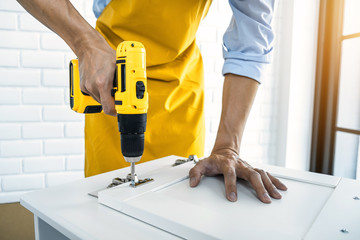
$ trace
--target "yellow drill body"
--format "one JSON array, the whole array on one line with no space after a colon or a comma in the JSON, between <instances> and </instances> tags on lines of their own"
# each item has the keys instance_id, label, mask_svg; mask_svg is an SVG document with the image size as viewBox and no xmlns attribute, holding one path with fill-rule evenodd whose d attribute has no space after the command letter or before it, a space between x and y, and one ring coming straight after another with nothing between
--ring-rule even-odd
<instances>
[{"instance_id":1,"label":"yellow drill body","mask_svg":"<svg viewBox=\"0 0 360 240\"><path fill-rule=\"evenodd\" d=\"M116 52L116 63L115 76L111 93L115 101L115 108L117 112L117 117L119 125L119 130L121 134L121 151L126 161L131 163L131 176L132 186L135 186L137 179L135 172L135 162L139 162L144 150L144 133L146 129L146 124L148 105L147 80L146 75L146 55L144 46L141 43L133 41L124 41L118 45ZM79 113L97 113L102 112L102 106L89 95L82 92L80 88L80 80L78 60L76 59L70 61L70 105L73 110Z\"/></svg>"},{"instance_id":2,"label":"yellow drill body","mask_svg":"<svg viewBox=\"0 0 360 240\"><path fill-rule=\"evenodd\" d=\"M146 73L145 48L141 43L128 41L122 43L117 47L116 56L117 70L116 70L118 82L118 86L115 93L115 107L118 114L138 114L147 113L148 107L148 93L144 90L147 89ZM143 96L139 95L139 88L143 89ZM122 101L122 104L117 104L117 101Z\"/></svg>"}]
</instances>

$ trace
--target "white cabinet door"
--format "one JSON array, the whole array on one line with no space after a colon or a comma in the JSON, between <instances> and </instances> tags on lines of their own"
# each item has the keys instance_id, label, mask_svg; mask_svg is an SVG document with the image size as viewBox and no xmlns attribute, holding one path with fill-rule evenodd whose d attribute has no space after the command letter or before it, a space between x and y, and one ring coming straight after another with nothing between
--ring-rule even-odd
<instances>
[{"instance_id":1,"label":"white cabinet door","mask_svg":"<svg viewBox=\"0 0 360 240\"><path fill-rule=\"evenodd\" d=\"M270 171L280 178L288 187L288 191L282 193L282 200L273 199L272 204L264 204L257 199L254 191L247 182L239 180L237 185L238 195L238 201L234 203L228 201L225 197L223 177L204 177L197 188L189 188L188 173L194 163L186 163L176 167L171 167L176 157L169 157L160 161L169 162L157 170L149 172L142 172L140 178L151 177L155 181L133 188L126 184L99 192L99 202L109 207L183 238L190 239L304 239L309 230L333 193L340 178L323 175L286 169L277 167L266 166L257 164L257 167L263 167ZM317 230L311 230L315 233L311 235L315 236ZM349 240L349 234L345 238Z\"/></svg>"}]
</instances>

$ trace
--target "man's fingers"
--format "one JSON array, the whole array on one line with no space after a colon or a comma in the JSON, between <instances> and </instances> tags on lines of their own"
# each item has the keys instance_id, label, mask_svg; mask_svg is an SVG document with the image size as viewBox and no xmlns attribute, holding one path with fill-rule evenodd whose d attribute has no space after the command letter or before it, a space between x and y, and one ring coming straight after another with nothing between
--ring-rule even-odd
<instances>
[{"instance_id":1,"label":"man's fingers","mask_svg":"<svg viewBox=\"0 0 360 240\"><path fill-rule=\"evenodd\" d=\"M271 181L275 186L276 188L281 190L286 191L287 189L286 185L282 183L279 179L273 176L269 173L267 173L268 176Z\"/></svg>"},{"instance_id":2,"label":"man's fingers","mask_svg":"<svg viewBox=\"0 0 360 240\"><path fill-rule=\"evenodd\" d=\"M107 90L104 90L100 91L100 100L104 113L109 115L116 116L116 113L114 99L111 95L111 89Z\"/></svg>"},{"instance_id":3,"label":"man's fingers","mask_svg":"<svg viewBox=\"0 0 360 240\"><path fill-rule=\"evenodd\" d=\"M256 192L257 195L260 200L265 203L271 203L271 200L269 195L264 186L262 181L261 176L257 171L253 170L252 170L248 179L248 180L253 187Z\"/></svg>"},{"instance_id":4,"label":"man's fingers","mask_svg":"<svg viewBox=\"0 0 360 240\"><path fill-rule=\"evenodd\" d=\"M274 186L272 182L265 171L261 169L253 169L256 171L260 174L263 184L270 195L272 197L276 199L281 199L282 196L281 195L277 190L275 186Z\"/></svg>"},{"instance_id":5,"label":"man's fingers","mask_svg":"<svg viewBox=\"0 0 360 240\"><path fill-rule=\"evenodd\" d=\"M233 202L237 201L237 188L236 184L237 178L235 170L233 167L229 167L225 169L223 173L224 177L225 184L226 196L228 200Z\"/></svg>"},{"instance_id":6,"label":"man's fingers","mask_svg":"<svg viewBox=\"0 0 360 240\"><path fill-rule=\"evenodd\" d=\"M94 89L90 83L91 82L87 82L81 78L80 85L81 92L84 94L88 94L89 95L95 100L100 103L99 93L95 87Z\"/></svg>"},{"instance_id":7,"label":"man's fingers","mask_svg":"<svg viewBox=\"0 0 360 240\"><path fill-rule=\"evenodd\" d=\"M83 92L88 94L95 100L101 104L103 109L104 113L109 115L116 116L115 106L114 103L114 99L111 95L111 92L112 86L102 85L102 83L98 83L95 87L90 83L86 84L86 82L81 89Z\"/></svg>"},{"instance_id":8,"label":"man's fingers","mask_svg":"<svg viewBox=\"0 0 360 240\"><path fill-rule=\"evenodd\" d=\"M102 68L89 69L89 63L84 62L85 65L80 64L80 87L81 91L89 95L95 100L101 104L103 109L104 113L109 115L116 116L115 106L114 99L111 95L111 91L113 87L114 75L115 69L115 65L108 64L104 64Z\"/></svg>"},{"instance_id":9,"label":"man's fingers","mask_svg":"<svg viewBox=\"0 0 360 240\"><path fill-rule=\"evenodd\" d=\"M104 113L109 115L116 116L116 113L114 99L111 95L111 91L113 87L113 75L115 74L111 74L108 78L105 78L97 79L96 84L97 88L99 91L101 104L103 109Z\"/></svg>"},{"instance_id":10,"label":"man's fingers","mask_svg":"<svg viewBox=\"0 0 360 240\"><path fill-rule=\"evenodd\" d=\"M191 187L195 187L200 183L201 177L205 172L204 160L203 160L199 162L189 171L190 185Z\"/></svg>"}]
</instances>

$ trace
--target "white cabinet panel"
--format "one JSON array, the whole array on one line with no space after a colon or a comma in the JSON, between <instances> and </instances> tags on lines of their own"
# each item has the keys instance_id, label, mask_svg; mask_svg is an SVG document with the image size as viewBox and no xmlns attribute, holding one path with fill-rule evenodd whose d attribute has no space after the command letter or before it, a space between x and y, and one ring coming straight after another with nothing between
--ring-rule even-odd
<instances>
[{"instance_id":1,"label":"white cabinet panel","mask_svg":"<svg viewBox=\"0 0 360 240\"><path fill-rule=\"evenodd\" d=\"M307 240L330 239L339 239L356 240L360 239L360 181L357 181L343 178L338 185L330 198L315 221L306 237Z\"/></svg>"},{"instance_id":2,"label":"white cabinet panel","mask_svg":"<svg viewBox=\"0 0 360 240\"><path fill-rule=\"evenodd\" d=\"M100 205L97 198L90 197L88 193L107 186L113 178L126 176L130 169L125 168L62 185L29 193L21 197L21 204L33 212L38 223L35 227L38 233L45 231L49 234L44 239L55 237L60 233L70 239L144 239L281 239L332 239L337 240L360 239L360 200L356 200L356 196L360 198L360 182L337 177L254 163L250 163L255 167L266 169L283 180L290 190L283 192L282 200L275 200L270 204L263 204L257 199L253 191L245 181L238 181L238 201L234 203L226 201L222 177L204 178L197 188L189 188L187 175L192 163L175 167L171 166L178 157L171 156L137 165L137 172L140 178L152 177L156 180L134 189L125 185L99 192ZM348 233L341 233L342 228Z\"/></svg>"},{"instance_id":3,"label":"white cabinet panel","mask_svg":"<svg viewBox=\"0 0 360 240\"><path fill-rule=\"evenodd\" d=\"M228 201L225 197L225 190L222 177L204 177L198 188L190 188L187 176L190 168L194 166L191 162L180 166L164 168L160 170L146 174L142 177L153 177L155 181L134 189L127 185L99 192L99 202L142 221L186 239L303 239L311 225L334 190L335 186L331 186L328 177L321 181L321 177L317 179L320 184L306 183L313 174L298 175L275 170L275 175L283 175L282 180L288 187L288 192L281 192L284 197L280 200L275 200L270 204L261 203L256 197L254 190L244 181L238 181L238 201L234 203ZM338 178L331 177L337 184ZM324 175L315 174L319 177ZM330 185L325 187L326 183Z\"/></svg>"}]
</instances>

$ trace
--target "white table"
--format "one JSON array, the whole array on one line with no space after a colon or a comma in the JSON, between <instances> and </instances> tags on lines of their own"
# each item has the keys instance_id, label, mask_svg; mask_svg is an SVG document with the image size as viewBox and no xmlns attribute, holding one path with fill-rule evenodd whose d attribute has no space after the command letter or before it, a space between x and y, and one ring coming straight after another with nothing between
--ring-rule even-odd
<instances>
[{"instance_id":1,"label":"white table","mask_svg":"<svg viewBox=\"0 0 360 240\"><path fill-rule=\"evenodd\" d=\"M36 239L117 239L123 237L134 239L177 239L181 238L200 239L240 239L360 239L360 202L356 197L360 198L360 182L348 179L253 163L251 165L265 169L282 179L289 187L288 191L282 193L283 199L274 201L270 204L264 204L257 200L252 189L243 180L238 183L238 201L234 203L228 202L225 197L223 181L221 177L213 178L204 178L198 188L189 188L186 174L192 163L188 163L175 167L171 166L178 157L171 156L154 161L137 165L138 177L154 177L155 181L136 188L136 192L125 184L99 193L99 200L88 195L88 193L104 187L115 177L123 177L129 172L129 168L122 169L88 178L71 183L26 194L21 199L21 204L34 213ZM174 184L163 184L170 181Z\"/></svg>"}]
</instances>

